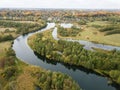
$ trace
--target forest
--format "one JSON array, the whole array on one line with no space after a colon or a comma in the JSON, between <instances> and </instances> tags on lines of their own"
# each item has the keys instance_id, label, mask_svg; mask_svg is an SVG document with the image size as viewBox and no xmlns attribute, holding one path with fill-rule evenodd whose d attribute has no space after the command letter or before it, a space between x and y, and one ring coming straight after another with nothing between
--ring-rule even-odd
<instances>
[{"instance_id":1,"label":"forest","mask_svg":"<svg viewBox=\"0 0 120 90\"><path fill-rule=\"evenodd\" d=\"M36 87L44 90L52 90L54 89L59 90L63 89L68 90L68 89L75 90L80 90L80 88L76 83L76 82L72 80L72 78L67 75L65 75L59 72L52 72L48 70L43 69L39 67L36 67L28 65L22 62L15 57L15 54L13 50L11 49L13 48L9 48L6 52L6 56L4 57L0 57L0 85L3 87L0 87L1 90L12 90L16 89L23 90L23 88L27 90L27 89L32 90L34 90ZM26 81L28 84L23 85ZM22 81L20 78L20 77L22 77ZM32 86L28 87L30 83L30 85ZM25 81L23 78L26 78ZM34 78L34 83L33 81ZM28 77L30 78L27 78Z\"/></svg>"},{"instance_id":2,"label":"forest","mask_svg":"<svg viewBox=\"0 0 120 90\"><path fill-rule=\"evenodd\" d=\"M84 49L82 45L81 45L77 42L72 42L61 40L55 41L51 35L52 32L50 31L45 31L45 32L37 34L29 38L29 44L33 50L37 53L42 56L44 56L50 60L55 60L59 62L62 62L67 63L71 65L82 66L89 69L99 72L103 75L107 76L113 80L114 81L120 84L120 75L119 77L120 71L120 51L115 50L109 51L102 50L98 50L95 52L87 50Z\"/></svg>"}]
</instances>

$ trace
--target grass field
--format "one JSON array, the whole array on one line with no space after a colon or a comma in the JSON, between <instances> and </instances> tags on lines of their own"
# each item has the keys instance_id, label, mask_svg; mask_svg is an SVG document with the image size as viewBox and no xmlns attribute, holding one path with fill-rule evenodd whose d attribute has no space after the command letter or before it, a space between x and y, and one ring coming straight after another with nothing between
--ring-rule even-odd
<instances>
[{"instance_id":1,"label":"grass field","mask_svg":"<svg viewBox=\"0 0 120 90\"><path fill-rule=\"evenodd\" d=\"M14 28L8 28L0 27L0 35L2 36L11 34L14 38L18 36L15 32L16 32L16 29ZM7 30L8 30L9 30L8 32ZM6 34L6 30L7 32Z\"/></svg>"},{"instance_id":2,"label":"grass field","mask_svg":"<svg viewBox=\"0 0 120 90\"><path fill-rule=\"evenodd\" d=\"M9 29L9 31L12 31L10 32L15 31L17 30L14 28L8 28L0 27L0 32L6 32L4 31Z\"/></svg>"},{"instance_id":3,"label":"grass field","mask_svg":"<svg viewBox=\"0 0 120 90\"><path fill-rule=\"evenodd\" d=\"M58 32L58 37L61 38L71 38L79 40L83 40L92 41L98 43L108 44L111 45L120 46L120 34L105 35L105 32L100 32L99 30L100 28L109 24L108 22L94 21L96 22L91 22L86 25L80 27L84 27L85 28L81 31L80 29L80 32L74 37L64 37L59 35L59 34ZM94 25L101 26L99 28L95 28Z\"/></svg>"},{"instance_id":4,"label":"grass field","mask_svg":"<svg viewBox=\"0 0 120 90\"><path fill-rule=\"evenodd\" d=\"M0 57L6 56L5 55L5 50L6 50L10 47L11 43L12 42L4 42L0 43Z\"/></svg>"}]
</instances>

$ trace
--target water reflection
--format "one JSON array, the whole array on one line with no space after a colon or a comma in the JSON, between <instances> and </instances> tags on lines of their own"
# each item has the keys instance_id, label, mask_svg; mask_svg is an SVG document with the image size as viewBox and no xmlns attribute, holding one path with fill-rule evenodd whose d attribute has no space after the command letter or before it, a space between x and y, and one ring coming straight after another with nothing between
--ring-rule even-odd
<instances>
[{"instance_id":1,"label":"water reflection","mask_svg":"<svg viewBox=\"0 0 120 90\"><path fill-rule=\"evenodd\" d=\"M57 65L58 63L62 65L66 68L73 71L73 73L78 71L78 70L83 72L87 74L88 75L92 74L102 77L100 74L90 69L87 69L81 66L77 66L68 64L61 62L56 61L54 60L50 60L42 56L35 52L33 53L41 60L46 63L53 65ZM120 87L117 83L113 82L114 83L109 84L111 83L108 83L108 86L112 86L118 88L115 90L120 90ZM112 89L110 90L114 90L116 89ZM108 80L107 77L106 79ZM78 77L77 75L76 77ZM97 90L99 90L98 88ZM78 75L79 75L79 74L78 73ZM85 88L85 90L86 90L86 89Z\"/></svg>"}]
</instances>

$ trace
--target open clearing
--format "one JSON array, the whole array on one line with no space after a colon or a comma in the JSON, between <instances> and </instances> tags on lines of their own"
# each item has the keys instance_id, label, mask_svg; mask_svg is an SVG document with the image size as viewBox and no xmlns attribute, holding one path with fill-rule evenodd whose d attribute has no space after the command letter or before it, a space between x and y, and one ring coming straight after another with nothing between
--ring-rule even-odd
<instances>
[{"instance_id":1,"label":"open clearing","mask_svg":"<svg viewBox=\"0 0 120 90\"><path fill-rule=\"evenodd\" d=\"M105 26L109 24L108 22L96 21L95 22L91 22L86 25L81 25L81 29L83 27L85 27L81 30L80 31L75 37L68 37L70 36L66 37L60 36L58 32L58 37L61 38L70 38L80 40L92 41L93 42L107 44L111 45L120 46L120 34L115 34L107 35L106 36L104 32L100 32L99 29L101 28L95 28L94 25L100 26L102 26L100 27Z\"/></svg>"},{"instance_id":2,"label":"open clearing","mask_svg":"<svg viewBox=\"0 0 120 90\"><path fill-rule=\"evenodd\" d=\"M12 42L7 41L9 42L4 42L0 43L0 57L5 56L5 51L10 47L11 43Z\"/></svg>"}]
</instances>

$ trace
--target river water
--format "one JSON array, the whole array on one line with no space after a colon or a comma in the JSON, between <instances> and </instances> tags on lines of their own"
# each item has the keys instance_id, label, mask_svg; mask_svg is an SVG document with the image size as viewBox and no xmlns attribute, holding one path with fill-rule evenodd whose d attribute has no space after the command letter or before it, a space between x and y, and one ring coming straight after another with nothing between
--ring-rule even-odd
<instances>
[{"instance_id":1,"label":"river water","mask_svg":"<svg viewBox=\"0 0 120 90\"><path fill-rule=\"evenodd\" d=\"M106 82L108 82L107 78L101 76L95 73L81 67L70 66L65 64L54 62L50 62L50 61L43 58L38 57L28 45L27 42L28 37L34 34L35 33L41 32L51 28L55 27L55 24L53 23L48 23L47 27L43 29L33 33L25 34L27 35L22 35L17 38L14 40L13 49L15 51L17 58L18 58L26 63L33 65L39 66L48 70L60 72L64 73L72 77L80 86L83 90L115 90L117 89L113 86L111 85L107 85L109 84Z\"/></svg>"}]
</instances>

